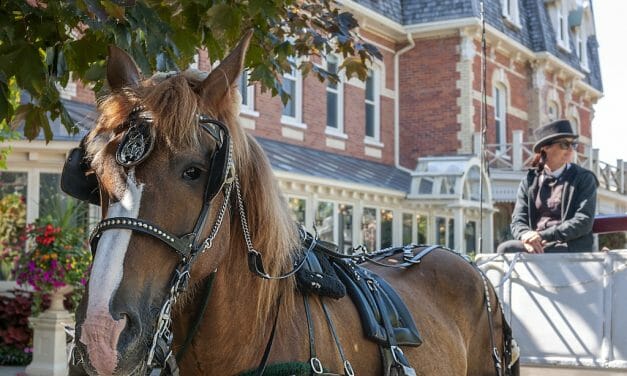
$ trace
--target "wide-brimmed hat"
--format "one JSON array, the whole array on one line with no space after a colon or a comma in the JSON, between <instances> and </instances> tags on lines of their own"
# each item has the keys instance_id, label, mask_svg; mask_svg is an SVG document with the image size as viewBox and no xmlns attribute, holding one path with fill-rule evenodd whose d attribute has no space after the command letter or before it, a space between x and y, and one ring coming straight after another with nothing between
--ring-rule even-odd
<instances>
[{"instance_id":1,"label":"wide-brimmed hat","mask_svg":"<svg viewBox=\"0 0 627 376\"><path fill-rule=\"evenodd\" d=\"M550 144L553 140L566 137L577 138L579 137L573 130L572 126L569 120L564 119L560 119L539 128L534 132L534 135L537 140L533 147L533 151L536 153L540 152L540 147Z\"/></svg>"}]
</instances>

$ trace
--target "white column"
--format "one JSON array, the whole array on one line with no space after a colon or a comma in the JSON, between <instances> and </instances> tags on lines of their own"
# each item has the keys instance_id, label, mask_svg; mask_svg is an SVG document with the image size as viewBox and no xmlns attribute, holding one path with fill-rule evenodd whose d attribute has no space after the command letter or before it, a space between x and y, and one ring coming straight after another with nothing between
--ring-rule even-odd
<instances>
[{"instance_id":1,"label":"white column","mask_svg":"<svg viewBox=\"0 0 627 376\"><path fill-rule=\"evenodd\" d=\"M618 189L620 193L624 193L625 191L625 171L624 164L622 159L617 159L617 171L618 179L617 183Z\"/></svg>"},{"instance_id":2,"label":"white column","mask_svg":"<svg viewBox=\"0 0 627 376\"><path fill-rule=\"evenodd\" d=\"M481 132L477 132L473 133L473 154L480 156L481 154Z\"/></svg>"},{"instance_id":3,"label":"white column","mask_svg":"<svg viewBox=\"0 0 627 376\"><path fill-rule=\"evenodd\" d=\"M599 149L594 148L592 151L592 166L591 170L599 177L600 173L599 162Z\"/></svg>"},{"instance_id":4,"label":"white column","mask_svg":"<svg viewBox=\"0 0 627 376\"><path fill-rule=\"evenodd\" d=\"M490 210L484 218L483 233L482 235L483 245L482 249L484 253L492 253L496 252L496 249L493 249L493 235L494 231L493 218L494 213Z\"/></svg>"},{"instance_id":5,"label":"white column","mask_svg":"<svg viewBox=\"0 0 627 376\"><path fill-rule=\"evenodd\" d=\"M523 151L522 147L523 141L523 130L513 130L512 133L512 169L515 171L521 171L523 167Z\"/></svg>"},{"instance_id":6,"label":"white column","mask_svg":"<svg viewBox=\"0 0 627 376\"><path fill-rule=\"evenodd\" d=\"M74 319L72 315L64 309L61 300L61 304L54 304L46 311L37 317L30 317L29 321L33 329L34 336L33 343L34 345L32 362L26 367L25 371L28 376L66 376L68 373L68 359L66 347L66 334L64 330L64 325L74 326Z\"/></svg>"},{"instance_id":7,"label":"white column","mask_svg":"<svg viewBox=\"0 0 627 376\"><path fill-rule=\"evenodd\" d=\"M465 218L463 212L463 208L456 208L454 211L455 232L454 234L455 250L462 251L465 255L466 251L464 244Z\"/></svg>"}]
</instances>

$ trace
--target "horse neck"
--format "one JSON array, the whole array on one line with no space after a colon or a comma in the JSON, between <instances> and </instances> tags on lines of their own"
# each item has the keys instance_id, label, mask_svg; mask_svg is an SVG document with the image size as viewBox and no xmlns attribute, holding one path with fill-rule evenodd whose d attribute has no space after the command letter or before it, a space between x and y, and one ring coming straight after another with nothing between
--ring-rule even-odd
<instances>
[{"instance_id":1,"label":"horse neck","mask_svg":"<svg viewBox=\"0 0 627 376\"><path fill-rule=\"evenodd\" d=\"M228 263L218 268L213 285L207 310L194 337L203 339L192 343L193 360L185 360L203 371L197 374L211 374L204 372L220 370L220 374L232 374L256 367L260 360L268 340L279 304L282 311L286 310L285 300L292 301L294 292L282 287L281 299L277 298L270 310L269 314L260 318L258 314L259 295L264 291L264 284L280 282L261 279L248 270L245 258L237 250L230 250L238 253L237 261ZM195 301L190 301L188 312L195 312L196 308L202 305L202 292L196 294ZM181 341L187 333L194 317L181 320L189 325L176 334ZM281 323L294 315L281 313Z\"/></svg>"}]
</instances>

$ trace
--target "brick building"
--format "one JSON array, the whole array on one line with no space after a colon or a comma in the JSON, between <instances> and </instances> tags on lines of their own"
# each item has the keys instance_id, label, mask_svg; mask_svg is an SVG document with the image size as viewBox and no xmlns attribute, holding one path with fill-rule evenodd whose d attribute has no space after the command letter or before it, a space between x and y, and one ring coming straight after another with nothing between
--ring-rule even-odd
<instances>
[{"instance_id":1,"label":"brick building","mask_svg":"<svg viewBox=\"0 0 627 376\"><path fill-rule=\"evenodd\" d=\"M343 0L339 4L358 18L362 37L378 47L383 57L371 66L367 82L343 78L339 84L320 83L313 77L304 78L296 71L283 77L283 86L293 97L287 105L247 83L245 74L240 85L242 94L241 123L264 146L296 219L312 229L314 222L322 238L332 240L347 250L360 243L371 249L412 242L444 244L465 252L492 252L495 244L506 237L516 188L532 156L533 130L552 119L569 118L581 133L578 162L600 174L599 212L613 213L627 211L622 161L617 167L600 161L591 146L593 106L603 94L591 1L574 0L485 0L487 135L485 150L491 173L480 167L480 135L482 107L482 25L480 0ZM9 160L9 172L2 172L2 180L10 180L29 197L28 221L39 215L37 199L42 193L42 184L54 184L61 169L65 153L78 139L66 136L60 131L52 144L15 142ZM87 129L93 121L93 95L79 84L67 87L64 94L73 117ZM339 57L329 56L319 63L332 70L340 63ZM209 67L203 54L198 62L201 69Z\"/></svg>"}]
</instances>

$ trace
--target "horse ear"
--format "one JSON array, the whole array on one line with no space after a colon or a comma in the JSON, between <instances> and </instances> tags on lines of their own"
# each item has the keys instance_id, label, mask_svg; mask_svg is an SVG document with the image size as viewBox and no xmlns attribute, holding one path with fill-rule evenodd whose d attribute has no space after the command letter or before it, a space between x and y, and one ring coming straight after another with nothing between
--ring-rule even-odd
<instances>
[{"instance_id":1,"label":"horse ear","mask_svg":"<svg viewBox=\"0 0 627 376\"><path fill-rule=\"evenodd\" d=\"M228 56L222 60L218 67L212 70L208 77L203 81L199 87L199 93L202 98L210 103L215 103L225 97L225 95L235 82L241 73L243 68L245 57L253 32L249 29Z\"/></svg>"},{"instance_id":2,"label":"horse ear","mask_svg":"<svg viewBox=\"0 0 627 376\"><path fill-rule=\"evenodd\" d=\"M117 90L126 87L134 87L139 84L141 77L139 70L133 59L123 50L113 45L108 45L107 72L107 81L111 90Z\"/></svg>"}]
</instances>

